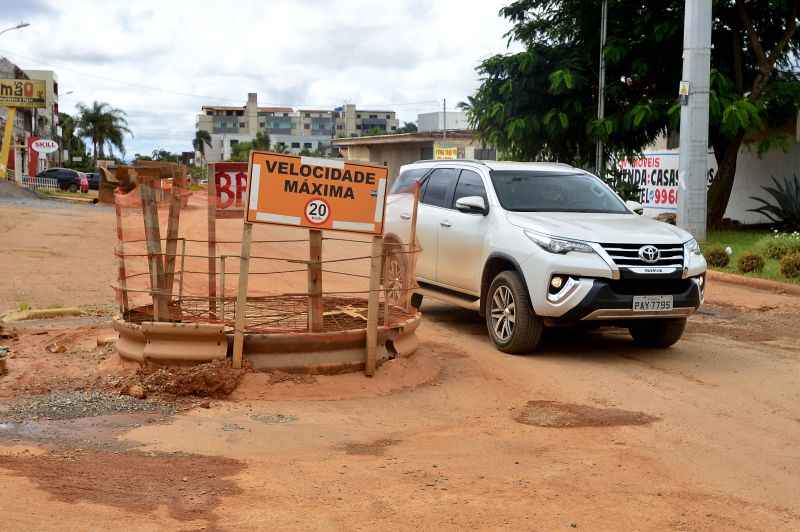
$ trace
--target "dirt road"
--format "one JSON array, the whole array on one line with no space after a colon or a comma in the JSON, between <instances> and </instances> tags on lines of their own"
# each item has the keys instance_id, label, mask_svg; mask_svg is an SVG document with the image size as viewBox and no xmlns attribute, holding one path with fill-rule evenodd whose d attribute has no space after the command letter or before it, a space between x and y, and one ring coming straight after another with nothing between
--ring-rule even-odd
<instances>
[{"instance_id":1,"label":"dirt road","mask_svg":"<svg viewBox=\"0 0 800 532\"><path fill-rule=\"evenodd\" d=\"M426 301L420 351L410 359L389 362L371 380L359 375L286 378L250 373L231 398L174 414L125 413L60 421L34 420L0 425L0 528L10 530L263 530L267 529L338 530L394 529L399 530L800 530L800 354L800 299L733 286L711 285L703 312L693 317L686 338L667 351L641 350L620 331L548 331L542 351L529 357L499 354L490 344L480 320L468 312ZM34 371L35 348L10 361L10 374L0 379L0 397L8 397L17 371L44 376L56 362ZM14 242L21 227L30 232L49 216L32 209L23 225L12 226L2 238ZM87 294L99 289L99 280L85 278ZM51 278L32 274L32 280L60 284L56 273ZM76 348L65 353L74 358L91 356ZM105 372L111 363L105 358L96 364Z\"/></svg>"}]
</instances>

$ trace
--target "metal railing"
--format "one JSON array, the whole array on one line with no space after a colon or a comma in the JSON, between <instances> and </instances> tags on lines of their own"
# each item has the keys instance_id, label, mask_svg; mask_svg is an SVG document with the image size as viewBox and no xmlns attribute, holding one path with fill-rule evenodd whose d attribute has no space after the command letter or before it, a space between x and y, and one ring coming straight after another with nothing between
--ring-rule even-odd
<instances>
[{"instance_id":1,"label":"metal railing","mask_svg":"<svg viewBox=\"0 0 800 532\"><path fill-rule=\"evenodd\" d=\"M59 189L57 178L50 178L30 176L24 176L23 174L21 182L22 186L29 189L36 190L43 190L53 192L57 192Z\"/></svg>"}]
</instances>

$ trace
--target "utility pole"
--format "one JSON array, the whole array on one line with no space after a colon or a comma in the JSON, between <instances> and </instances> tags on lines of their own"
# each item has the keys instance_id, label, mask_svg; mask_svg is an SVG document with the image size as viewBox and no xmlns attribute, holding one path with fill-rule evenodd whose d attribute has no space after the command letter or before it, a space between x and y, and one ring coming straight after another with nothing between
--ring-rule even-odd
<instances>
[{"instance_id":1,"label":"utility pole","mask_svg":"<svg viewBox=\"0 0 800 532\"><path fill-rule=\"evenodd\" d=\"M604 119L604 103L605 81L606 69L604 55L604 48L606 44L607 30L607 0L603 0L601 11L601 21L599 63L598 105L597 114L598 121ZM605 173L604 162L604 147L602 139L598 139L596 145L596 151L595 170L598 176L603 178Z\"/></svg>"},{"instance_id":2,"label":"utility pole","mask_svg":"<svg viewBox=\"0 0 800 532\"><path fill-rule=\"evenodd\" d=\"M446 107L446 99L447 98L443 99L443 141L446 141L447 135L447 128Z\"/></svg>"},{"instance_id":3,"label":"utility pole","mask_svg":"<svg viewBox=\"0 0 800 532\"><path fill-rule=\"evenodd\" d=\"M688 231L698 240L706 240L707 204L707 184L710 74L712 11L711 0L685 0L683 71L683 79L680 92L681 96L679 171L679 182L677 224Z\"/></svg>"}]
</instances>

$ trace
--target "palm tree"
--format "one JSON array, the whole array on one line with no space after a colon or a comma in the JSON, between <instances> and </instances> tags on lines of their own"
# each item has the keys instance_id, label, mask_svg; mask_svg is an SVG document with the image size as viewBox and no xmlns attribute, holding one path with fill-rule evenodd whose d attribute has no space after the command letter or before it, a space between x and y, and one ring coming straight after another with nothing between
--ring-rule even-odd
<instances>
[{"instance_id":1,"label":"palm tree","mask_svg":"<svg viewBox=\"0 0 800 532\"><path fill-rule=\"evenodd\" d=\"M107 145L111 153L115 148L124 155L124 138L125 134L133 135L128 127L127 116L125 112L119 109L111 107L108 103L95 101L90 107L81 103L77 106L79 115L77 122L79 135L91 140L93 148L93 159L105 158L105 149Z\"/></svg>"},{"instance_id":2,"label":"palm tree","mask_svg":"<svg viewBox=\"0 0 800 532\"><path fill-rule=\"evenodd\" d=\"M209 132L205 130L197 130L195 136L192 142L195 151L200 153L202 160L205 161L205 146L212 147L212 141L211 136Z\"/></svg>"}]
</instances>

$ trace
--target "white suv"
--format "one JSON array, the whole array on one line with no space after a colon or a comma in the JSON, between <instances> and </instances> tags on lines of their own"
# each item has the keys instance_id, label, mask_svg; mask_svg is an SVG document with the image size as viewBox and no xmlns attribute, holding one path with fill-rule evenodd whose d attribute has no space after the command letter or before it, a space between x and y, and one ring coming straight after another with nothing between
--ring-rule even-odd
<instances>
[{"instance_id":1,"label":"white suv","mask_svg":"<svg viewBox=\"0 0 800 532\"><path fill-rule=\"evenodd\" d=\"M419 288L411 300L418 308L425 296L473 309L485 316L490 337L502 352L523 353L535 350L545 326L589 322L627 327L637 344L654 347L668 347L680 339L688 317L703 303L706 263L695 240L683 229L636 214L641 206L633 202L626 203L600 179L584 171L562 164L462 161L423 161L403 166L387 200L387 221L408 220L411 201L398 201L415 182L421 183L416 235L421 251L415 268ZM392 275L402 276L405 263L402 253L388 257L384 273L386 283L393 283ZM397 237L387 233L389 244Z\"/></svg>"}]
</instances>

